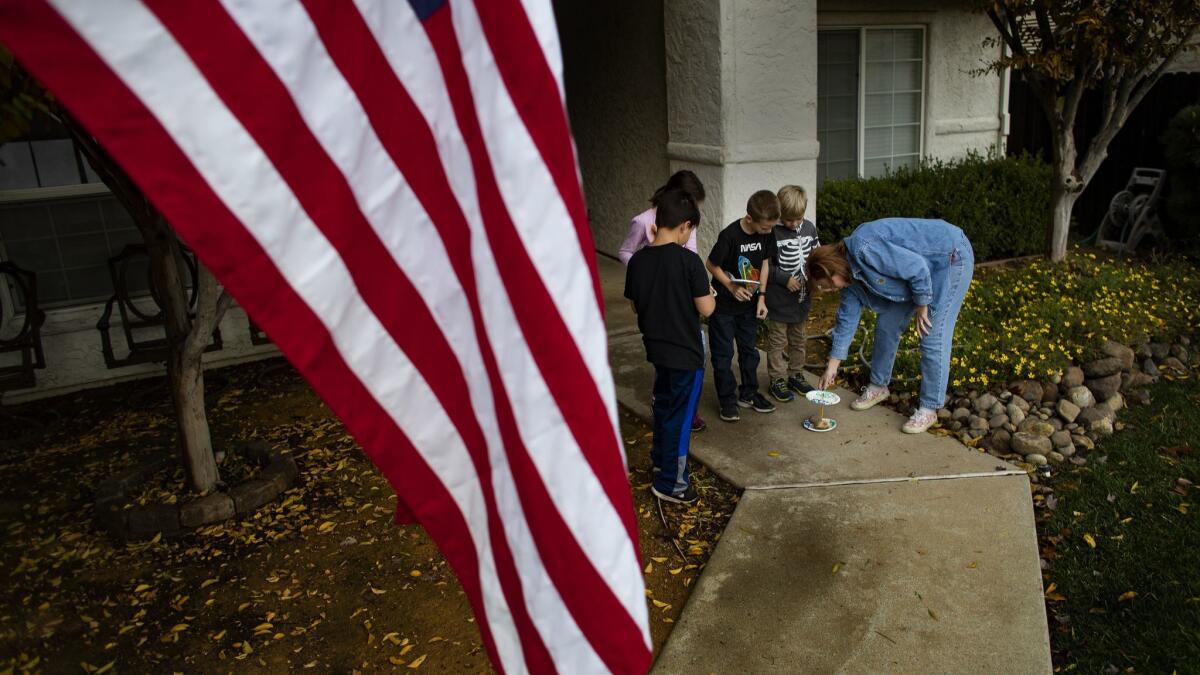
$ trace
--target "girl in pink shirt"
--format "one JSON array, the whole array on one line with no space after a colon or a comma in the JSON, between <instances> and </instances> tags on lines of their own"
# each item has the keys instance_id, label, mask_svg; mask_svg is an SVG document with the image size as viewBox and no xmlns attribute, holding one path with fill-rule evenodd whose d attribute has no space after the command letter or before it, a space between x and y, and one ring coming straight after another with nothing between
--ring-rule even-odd
<instances>
[{"instance_id":1,"label":"girl in pink shirt","mask_svg":"<svg viewBox=\"0 0 1200 675\"><path fill-rule=\"evenodd\" d=\"M655 232L655 218L657 202L662 193L671 189L681 189L689 192L698 204L703 202L705 195L703 185L691 170L681 170L672 175L665 185L656 190L650 201L651 207L634 217L631 221L629 231L619 251L618 257L623 264L627 264L634 253L654 240ZM696 234L694 229L685 245L690 251L697 252Z\"/></svg>"},{"instance_id":2,"label":"girl in pink shirt","mask_svg":"<svg viewBox=\"0 0 1200 675\"><path fill-rule=\"evenodd\" d=\"M699 206L705 198L704 187L696 175L690 170L680 170L671 176L666 184L656 190L650 200L651 207L634 217L631 222L629 231L619 251L619 259L626 266L634 253L654 241L656 228L655 223L657 205L661 195L668 190L680 189L688 192ZM706 428L706 423L697 413L692 419L691 432L698 432ZM694 227L684 247L697 253L696 231Z\"/></svg>"}]
</instances>

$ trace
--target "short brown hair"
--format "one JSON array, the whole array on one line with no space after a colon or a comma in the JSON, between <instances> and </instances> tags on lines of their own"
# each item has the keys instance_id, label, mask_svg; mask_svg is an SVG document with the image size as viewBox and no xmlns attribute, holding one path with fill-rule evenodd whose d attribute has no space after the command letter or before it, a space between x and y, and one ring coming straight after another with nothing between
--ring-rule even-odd
<instances>
[{"instance_id":1,"label":"short brown hair","mask_svg":"<svg viewBox=\"0 0 1200 675\"><path fill-rule=\"evenodd\" d=\"M775 194L767 190L760 190L751 195L747 203L747 213L753 221L760 221L769 220L778 222L780 211L780 206L779 201Z\"/></svg>"},{"instance_id":2,"label":"short brown hair","mask_svg":"<svg viewBox=\"0 0 1200 675\"><path fill-rule=\"evenodd\" d=\"M848 282L853 282L846 246L843 241L835 244L818 246L809 255L806 262L806 271L810 285L820 280L829 279L836 275L841 277Z\"/></svg>"},{"instance_id":3,"label":"short brown hair","mask_svg":"<svg viewBox=\"0 0 1200 675\"><path fill-rule=\"evenodd\" d=\"M807 207L808 201L806 192L803 187L795 185L785 185L779 190L777 197L780 204L781 220L803 220Z\"/></svg>"}]
</instances>

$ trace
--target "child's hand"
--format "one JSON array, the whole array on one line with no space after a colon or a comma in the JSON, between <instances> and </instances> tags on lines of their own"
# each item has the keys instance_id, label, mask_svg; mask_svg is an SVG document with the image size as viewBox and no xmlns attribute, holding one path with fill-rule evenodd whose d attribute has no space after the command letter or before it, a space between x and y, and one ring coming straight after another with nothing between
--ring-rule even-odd
<instances>
[{"instance_id":1,"label":"child's hand","mask_svg":"<svg viewBox=\"0 0 1200 675\"><path fill-rule=\"evenodd\" d=\"M764 296L760 295L757 307L756 318L761 320L767 318L768 312Z\"/></svg>"},{"instance_id":2,"label":"child's hand","mask_svg":"<svg viewBox=\"0 0 1200 675\"><path fill-rule=\"evenodd\" d=\"M743 302L749 302L753 297L753 293L743 286L731 283L727 284L727 288L736 300Z\"/></svg>"},{"instance_id":3,"label":"child's hand","mask_svg":"<svg viewBox=\"0 0 1200 675\"><path fill-rule=\"evenodd\" d=\"M797 293L801 291L803 287L801 283L794 277L788 277L787 288L791 293Z\"/></svg>"}]
</instances>

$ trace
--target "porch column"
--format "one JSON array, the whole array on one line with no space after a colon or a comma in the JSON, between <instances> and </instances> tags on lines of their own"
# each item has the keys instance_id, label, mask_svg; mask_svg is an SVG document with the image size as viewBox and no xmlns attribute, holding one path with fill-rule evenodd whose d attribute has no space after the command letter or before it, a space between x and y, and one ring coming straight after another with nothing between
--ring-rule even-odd
<instances>
[{"instance_id":1,"label":"porch column","mask_svg":"<svg viewBox=\"0 0 1200 675\"><path fill-rule=\"evenodd\" d=\"M668 155L672 171L691 168L705 184L707 194L700 237L701 254L706 256L720 228L744 214L747 198L758 189L776 190L786 183L803 185L815 202L817 141L817 0L666 0L665 7L666 68L668 120ZM809 218L815 213L815 203L809 206Z\"/></svg>"}]
</instances>

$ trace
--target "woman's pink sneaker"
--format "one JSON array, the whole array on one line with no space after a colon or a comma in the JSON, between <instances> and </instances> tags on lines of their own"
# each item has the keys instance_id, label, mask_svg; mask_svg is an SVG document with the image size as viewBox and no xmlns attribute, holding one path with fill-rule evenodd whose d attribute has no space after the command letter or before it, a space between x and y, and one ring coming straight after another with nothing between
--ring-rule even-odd
<instances>
[{"instance_id":1,"label":"woman's pink sneaker","mask_svg":"<svg viewBox=\"0 0 1200 675\"><path fill-rule=\"evenodd\" d=\"M903 425L902 430L904 433L917 434L927 431L931 426L937 422L937 417L935 411L923 408L918 408L908 420Z\"/></svg>"},{"instance_id":2,"label":"woman's pink sneaker","mask_svg":"<svg viewBox=\"0 0 1200 675\"><path fill-rule=\"evenodd\" d=\"M858 411L867 410L888 397L889 391L887 386L869 385L866 389L863 394L850 404L850 409Z\"/></svg>"}]
</instances>

